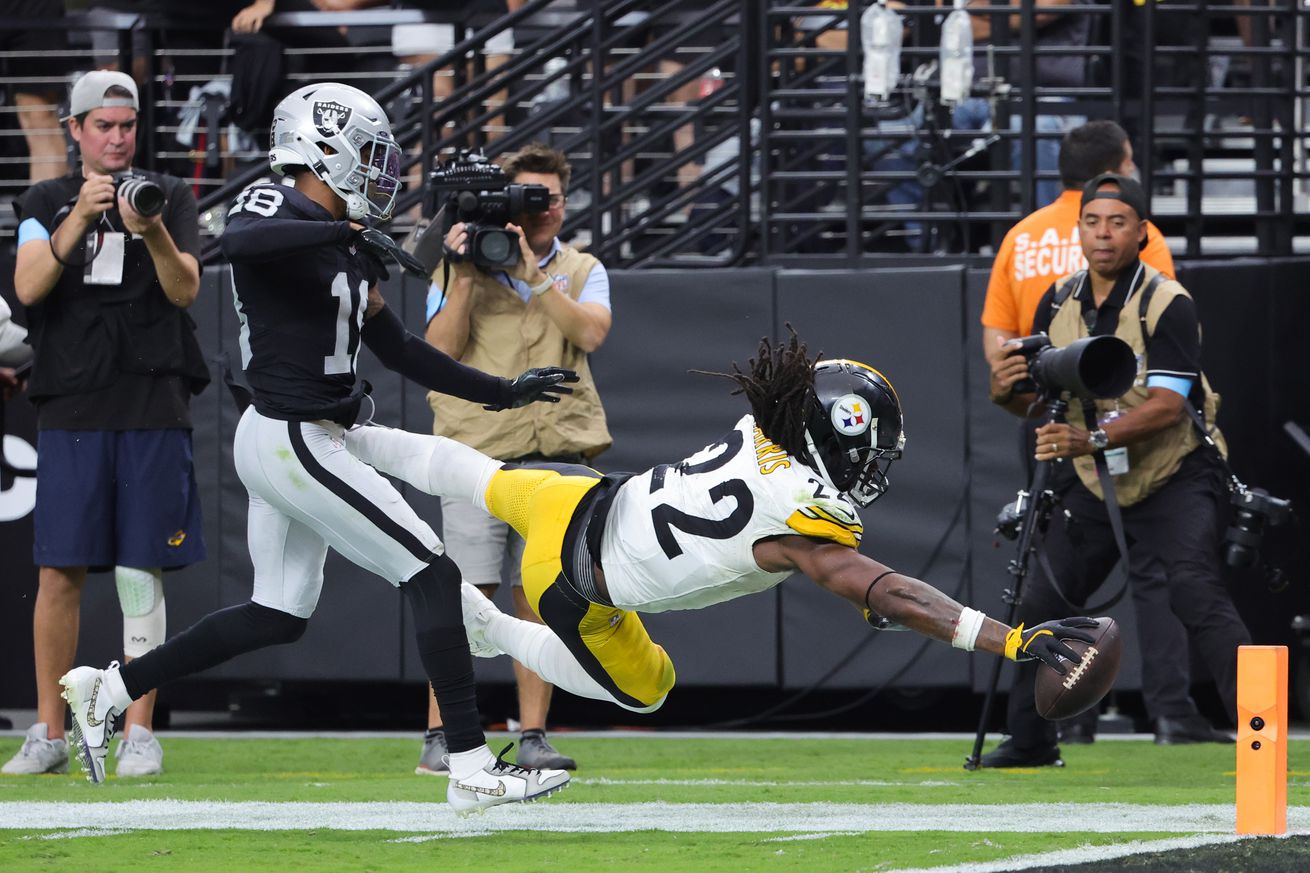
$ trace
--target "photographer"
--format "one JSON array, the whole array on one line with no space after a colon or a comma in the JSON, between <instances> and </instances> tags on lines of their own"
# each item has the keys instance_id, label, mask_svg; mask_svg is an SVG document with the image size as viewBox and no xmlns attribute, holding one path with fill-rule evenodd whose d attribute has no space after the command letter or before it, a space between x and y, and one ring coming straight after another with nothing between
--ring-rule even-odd
<instances>
[{"instance_id":1,"label":"photographer","mask_svg":"<svg viewBox=\"0 0 1310 873\"><path fill-rule=\"evenodd\" d=\"M511 184L542 185L548 190L548 209L512 215L507 228L518 235L519 259L508 271L475 267L470 261L465 223L454 223L445 239L446 252L460 253L461 259L450 257L449 288L443 288L445 265L437 264L428 299L426 337L431 344L464 363L493 374L517 374L527 367L563 366L576 371L580 380L568 401L487 416L478 405L435 393L428 396L435 416L434 431L502 460L586 464L611 445L605 414L589 369L588 355L602 345L612 324L608 273L598 260L563 243L556 237L563 223L571 167L562 153L540 144L530 144L503 160L501 168ZM523 593L520 566L525 542L508 525L466 502L442 499L443 541L465 578L491 596L504 578L511 584L517 615L528 620L538 621ZM522 732L517 761L522 766L573 769L577 764L551 747L544 734L552 687L515 661ZM428 734L417 773L440 772L444 746L438 710L431 702Z\"/></svg>"},{"instance_id":2,"label":"photographer","mask_svg":"<svg viewBox=\"0 0 1310 873\"><path fill-rule=\"evenodd\" d=\"M1037 429L1036 460L1072 463L1079 478L1062 502L1070 522L1051 524L1044 543L1052 575L1063 590L1058 594L1043 575L1030 579L1018 617L1028 625L1068 609L1062 597L1081 604L1106 579L1119 556L1093 455L1103 451L1126 535L1132 596L1140 617L1168 607L1179 617L1214 678L1231 718L1236 715L1236 649L1251 640L1222 583L1218 546L1229 498L1221 467L1211 448L1201 443L1186 404L1204 412L1211 435L1222 445L1222 438L1213 423L1218 401L1201 374L1200 334L1195 305L1183 287L1138 261L1146 231L1146 196L1132 178L1107 173L1090 180L1081 197L1079 231L1089 270L1059 279L1039 302L1033 327L1059 348L1087 336L1117 336L1131 347L1137 359L1137 380L1122 398L1095 402L1096 421L1088 421L1082 403L1071 403L1068 422L1050 422ZM1188 665L1181 640L1144 619L1137 622L1145 682L1158 743L1232 741L1201 718L1188 694ZM1033 671L1019 671L1009 698L1009 739L982 760L984 766L1042 766L1059 762L1054 724L1040 719L1033 708ZM1015 385L1030 376L1029 362L1015 339L1010 356L992 361L991 399L1018 415L1042 414L1034 394L1016 392Z\"/></svg>"},{"instance_id":3,"label":"photographer","mask_svg":"<svg viewBox=\"0 0 1310 873\"><path fill-rule=\"evenodd\" d=\"M21 196L15 278L16 295L26 307L35 359L27 390L37 409L38 455L34 561L41 569L33 619L38 718L20 752L3 768L6 773L66 772L68 761L59 678L72 667L78 639L80 599L88 570L113 570L122 612L125 657L138 657L164 641L166 623L161 571L185 566L205 558L199 499L193 471L189 398L210 380L186 310L195 300L199 289L199 239L196 202L183 180L132 172L139 104L137 86L127 74L97 70L80 77L71 93L67 130L80 147L82 166L76 173L34 185ZM117 752L119 776L159 773L163 752L151 733L153 695L127 710L123 742Z\"/></svg>"}]
</instances>

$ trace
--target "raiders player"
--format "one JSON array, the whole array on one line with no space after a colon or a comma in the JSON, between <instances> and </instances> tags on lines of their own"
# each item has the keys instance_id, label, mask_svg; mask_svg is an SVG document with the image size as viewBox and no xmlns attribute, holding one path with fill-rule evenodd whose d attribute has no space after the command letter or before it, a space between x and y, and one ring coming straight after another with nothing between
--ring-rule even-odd
<instances>
[{"instance_id":1,"label":"raiders player","mask_svg":"<svg viewBox=\"0 0 1310 873\"><path fill-rule=\"evenodd\" d=\"M249 495L248 539L255 574L251 601L212 614L144 657L103 671L80 666L61 680L74 717L74 737L91 781L103 780L103 757L117 717L130 701L163 683L218 664L238 654L300 638L319 598L328 547L401 588L413 608L419 653L447 721L451 776L446 797L458 811L542 796L564 787L570 778L565 771L521 769L490 754L481 732L469 646L460 614L459 573L431 528L418 517L389 482L351 454L342 441L344 430L372 406L354 369L361 342L388 366L429 389L448 393L501 410L539 400L557 402L575 376L563 369L532 370L511 381L463 366L407 332L376 291L382 255L405 261L390 239L357 223L367 217L388 219L398 187L399 150L384 112L372 98L349 85L325 84L305 86L285 98L274 111L270 162L273 172L294 178L295 186L261 185L242 192L231 208L221 248L231 262L242 362L254 396L236 431L233 460Z\"/></svg>"},{"instance_id":2,"label":"raiders player","mask_svg":"<svg viewBox=\"0 0 1310 873\"><path fill-rule=\"evenodd\" d=\"M581 696L613 702L632 711L650 712L662 705L676 678L670 658L648 635L637 613L699 608L770 588L797 571L857 606L874 627L900 625L967 651L979 649L1017 660L1040 659L1064 673L1060 658L1076 659L1061 639L1091 640L1081 629L1096 623L1080 617L1015 630L959 604L926 583L894 571L856 551L863 531L857 508L869 505L887 489L887 470L904 448L901 406L891 383L875 369L850 360L811 361L794 334L787 346L763 344L750 372L730 374L753 408L722 440L677 464L659 466L635 476L604 476L581 466L505 465L441 437L407 435L402 444L378 427L353 428L345 438L352 453L426 492L472 501L515 527L527 539L522 570L527 597L546 627L505 615L471 585L462 585L466 622L476 655L507 653L548 681Z\"/></svg>"}]
</instances>

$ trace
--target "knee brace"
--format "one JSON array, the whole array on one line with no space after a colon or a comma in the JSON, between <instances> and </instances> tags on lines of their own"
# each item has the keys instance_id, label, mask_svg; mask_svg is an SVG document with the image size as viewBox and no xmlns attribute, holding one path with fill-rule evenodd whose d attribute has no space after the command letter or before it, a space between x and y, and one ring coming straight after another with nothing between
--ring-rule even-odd
<instances>
[{"instance_id":1,"label":"knee brace","mask_svg":"<svg viewBox=\"0 0 1310 873\"><path fill-rule=\"evenodd\" d=\"M166 621L165 600L162 585L162 571L158 568L143 569L119 566L115 568L115 582L123 617L123 643L124 655L129 658L140 657L163 642L166 637Z\"/></svg>"}]
</instances>

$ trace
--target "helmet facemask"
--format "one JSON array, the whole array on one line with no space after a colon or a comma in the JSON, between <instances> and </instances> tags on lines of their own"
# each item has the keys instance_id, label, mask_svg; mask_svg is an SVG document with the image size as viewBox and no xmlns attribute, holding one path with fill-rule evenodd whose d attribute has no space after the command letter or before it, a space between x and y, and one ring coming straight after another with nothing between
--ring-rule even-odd
<instances>
[{"instance_id":1,"label":"helmet facemask","mask_svg":"<svg viewBox=\"0 0 1310 873\"><path fill-rule=\"evenodd\" d=\"M361 150L361 159L356 167L356 171L347 178L347 183L355 193L363 197L367 203L368 214L384 220L391 216L392 208L400 187L400 165L401 149L389 133L377 132L372 138L371 143ZM367 163L363 162L367 155Z\"/></svg>"}]
</instances>

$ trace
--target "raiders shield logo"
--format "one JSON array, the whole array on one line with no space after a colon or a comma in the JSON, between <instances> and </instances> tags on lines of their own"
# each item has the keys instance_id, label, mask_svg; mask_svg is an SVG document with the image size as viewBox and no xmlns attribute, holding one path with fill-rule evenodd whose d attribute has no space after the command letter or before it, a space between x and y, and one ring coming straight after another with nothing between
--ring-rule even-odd
<instances>
[{"instance_id":1,"label":"raiders shield logo","mask_svg":"<svg viewBox=\"0 0 1310 873\"><path fill-rule=\"evenodd\" d=\"M352 109L334 101L314 102L313 109L313 123L320 134L329 138L342 132L350 117Z\"/></svg>"}]
</instances>

